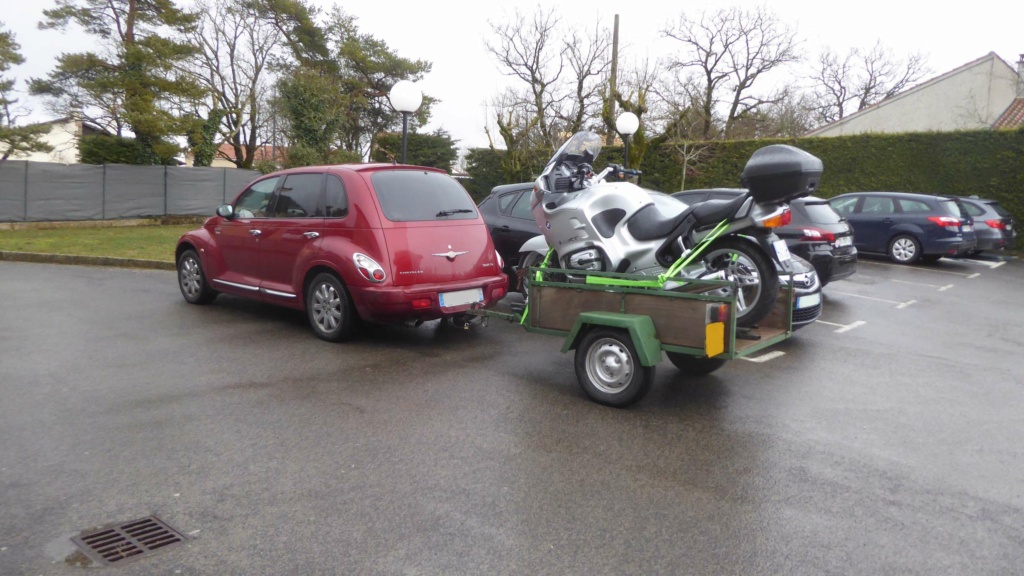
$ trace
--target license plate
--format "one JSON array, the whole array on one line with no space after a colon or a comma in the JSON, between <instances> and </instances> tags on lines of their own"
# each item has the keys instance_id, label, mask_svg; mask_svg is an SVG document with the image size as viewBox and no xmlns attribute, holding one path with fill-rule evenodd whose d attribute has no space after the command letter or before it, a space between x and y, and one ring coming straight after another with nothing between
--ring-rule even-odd
<instances>
[{"instance_id":1,"label":"license plate","mask_svg":"<svg viewBox=\"0 0 1024 576\"><path fill-rule=\"evenodd\" d=\"M792 257L791 256L785 241L780 239L773 242L774 248L776 252L778 258L780 262L788 260Z\"/></svg>"},{"instance_id":2,"label":"license plate","mask_svg":"<svg viewBox=\"0 0 1024 576\"><path fill-rule=\"evenodd\" d=\"M845 236L843 237L837 238L834 244L835 247L841 247L848 246L852 245L853 241L852 236Z\"/></svg>"},{"instance_id":3,"label":"license plate","mask_svg":"<svg viewBox=\"0 0 1024 576\"><path fill-rule=\"evenodd\" d=\"M964 225L962 229L963 229L964 232L969 232L973 230L973 226L971 225Z\"/></svg>"},{"instance_id":4,"label":"license plate","mask_svg":"<svg viewBox=\"0 0 1024 576\"><path fill-rule=\"evenodd\" d=\"M821 301L821 296L819 292L815 294L798 297L797 299L795 309L802 309L817 306Z\"/></svg>"},{"instance_id":5,"label":"license plate","mask_svg":"<svg viewBox=\"0 0 1024 576\"><path fill-rule=\"evenodd\" d=\"M483 301L483 293L481 288L470 289L439 294L440 305L442 308L459 306Z\"/></svg>"}]
</instances>

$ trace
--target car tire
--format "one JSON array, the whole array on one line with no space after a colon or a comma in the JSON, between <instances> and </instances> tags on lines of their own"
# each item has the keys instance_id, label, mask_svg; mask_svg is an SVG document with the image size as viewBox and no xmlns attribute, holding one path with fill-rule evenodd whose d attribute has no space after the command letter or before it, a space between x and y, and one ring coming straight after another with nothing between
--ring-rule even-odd
<instances>
[{"instance_id":1,"label":"car tire","mask_svg":"<svg viewBox=\"0 0 1024 576\"><path fill-rule=\"evenodd\" d=\"M590 399L598 403L614 407L624 407L638 401L646 395L650 388L655 376L655 366L642 366L628 331L622 329L602 328L593 328L581 340L575 352L575 369L579 385Z\"/></svg>"},{"instance_id":2,"label":"car tire","mask_svg":"<svg viewBox=\"0 0 1024 576\"><path fill-rule=\"evenodd\" d=\"M888 255L891 260L898 264L913 264L919 261L922 256L921 252L922 248L920 243L914 236L907 234L900 234L891 239L888 248Z\"/></svg>"},{"instance_id":3,"label":"car tire","mask_svg":"<svg viewBox=\"0 0 1024 576\"><path fill-rule=\"evenodd\" d=\"M339 342L350 338L357 324L357 318L354 307L344 285L338 277L331 273L319 273L310 283L306 292L306 308L310 326L317 337L330 342Z\"/></svg>"},{"instance_id":4,"label":"car tire","mask_svg":"<svg viewBox=\"0 0 1024 576\"><path fill-rule=\"evenodd\" d=\"M698 357L686 354L670 352L665 352L668 359L679 371L688 376L701 376L709 374L722 367L726 363L726 359L716 358Z\"/></svg>"},{"instance_id":5,"label":"car tire","mask_svg":"<svg viewBox=\"0 0 1024 576\"><path fill-rule=\"evenodd\" d=\"M208 304L216 298L218 293L209 286L198 255L192 248L182 252L178 259L177 266L179 288L186 302L197 305Z\"/></svg>"}]
</instances>

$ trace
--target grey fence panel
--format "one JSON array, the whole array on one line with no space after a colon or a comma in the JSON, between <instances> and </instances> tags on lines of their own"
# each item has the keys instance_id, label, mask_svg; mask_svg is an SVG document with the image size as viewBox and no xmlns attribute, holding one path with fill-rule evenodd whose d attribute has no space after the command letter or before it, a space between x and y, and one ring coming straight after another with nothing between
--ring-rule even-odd
<instances>
[{"instance_id":1,"label":"grey fence panel","mask_svg":"<svg viewBox=\"0 0 1024 576\"><path fill-rule=\"evenodd\" d=\"M243 190L254 180L262 175L257 171L233 169L226 169L225 175L224 196L223 203L232 202L242 190Z\"/></svg>"},{"instance_id":2,"label":"grey fence panel","mask_svg":"<svg viewBox=\"0 0 1024 576\"><path fill-rule=\"evenodd\" d=\"M103 166L76 164L69 165L31 162L28 167L27 176L27 221L78 220L102 219L103 211Z\"/></svg>"},{"instance_id":3,"label":"grey fence panel","mask_svg":"<svg viewBox=\"0 0 1024 576\"><path fill-rule=\"evenodd\" d=\"M160 166L113 165L106 165L104 208L104 218L113 219L164 215L165 211L165 169Z\"/></svg>"},{"instance_id":4,"label":"grey fence panel","mask_svg":"<svg viewBox=\"0 0 1024 576\"><path fill-rule=\"evenodd\" d=\"M25 181L27 165L26 161L8 161L0 163L0 222L24 221L25 217Z\"/></svg>"},{"instance_id":5,"label":"grey fence panel","mask_svg":"<svg viewBox=\"0 0 1024 576\"><path fill-rule=\"evenodd\" d=\"M213 215L217 207L223 203L223 196L225 168L215 168L201 167L199 168L171 168L167 170L167 213L174 215Z\"/></svg>"},{"instance_id":6,"label":"grey fence panel","mask_svg":"<svg viewBox=\"0 0 1024 576\"><path fill-rule=\"evenodd\" d=\"M0 222L116 219L166 215L212 215L220 204L231 201L261 173L256 171L227 168L202 168L153 166L64 164L20 161L8 161L0 164Z\"/></svg>"}]
</instances>

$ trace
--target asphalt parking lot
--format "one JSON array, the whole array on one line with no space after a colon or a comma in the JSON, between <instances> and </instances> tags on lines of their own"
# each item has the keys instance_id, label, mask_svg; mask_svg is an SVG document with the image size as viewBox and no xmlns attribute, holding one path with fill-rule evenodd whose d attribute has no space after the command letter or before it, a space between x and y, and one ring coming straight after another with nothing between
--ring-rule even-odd
<instances>
[{"instance_id":1,"label":"asphalt parking lot","mask_svg":"<svg viewBox=\"0 0 1024 576\"><path fill-rule=\"evenodd\" d=\"M379 326L340 346L316 340L301 314L224 296L207 308L183 303L171 272L0 261L0 575L80 574L86 563L69 538L93 527L155 515L186 537L185 544L89 573L158 574L1016 574L1024 563L1024 309L1020 304L1024 265L1020 260L944 261L907 268L865 256L853 278L827 285L821 320L754 358L733 361L711 376L687 380L663 361L651 394L630 409L618 410L590 403L576 386L571 356L559 353L561 341L497 321L465 332L430 323L415 329Z\"/></svg>"}]
</instances>

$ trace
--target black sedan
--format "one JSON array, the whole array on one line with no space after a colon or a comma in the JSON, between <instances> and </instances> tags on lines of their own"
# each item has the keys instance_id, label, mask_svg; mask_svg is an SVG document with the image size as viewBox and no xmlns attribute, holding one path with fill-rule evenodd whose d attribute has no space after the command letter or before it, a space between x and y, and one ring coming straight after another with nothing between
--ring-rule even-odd
<instances>
[{"instance_id":1,"label":"black sedan","mask_svg":"<svg viewBox=\"0 0 1024 576\"><path fill-rule=\"evenodd\" d=\"M492 189L491 193L478 204L478 208L490 232L495 248L505 262L506 272L511 275L518 262L519 250L525 242L541 233L530 210L530 199L534 184L533 181L515 184L501 185Z\"/></svg>"},{"instance_id":2,"label":"black sedan","mask_svg":"<svg viewBox=\"0 0 1024 576\"><path fill-rule=\"evenodd\" d=\"M811 262L817 272L822 287L832 281L848 277L857 271L857 250L854 246L853 228L823 199L811 196L791 201L792 220L790 224L776 229L776 234L785 241L791 252ZM731 199L747 191L740 189L718 188L675 192L672 196L688 204L709 200Z\"/></svg>"}]
</instances>

